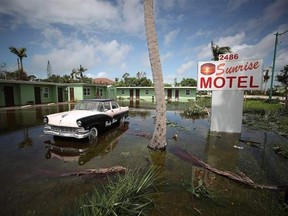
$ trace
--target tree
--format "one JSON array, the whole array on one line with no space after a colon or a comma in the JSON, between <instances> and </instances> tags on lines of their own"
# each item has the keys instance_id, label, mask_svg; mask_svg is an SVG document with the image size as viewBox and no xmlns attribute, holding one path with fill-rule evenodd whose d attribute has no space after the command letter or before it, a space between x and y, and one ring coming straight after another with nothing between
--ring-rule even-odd
<instances>
[{"instance_id":1,"label":"tree","mask_svg":"<svg viewBox=\"0 0 288 216\"><path fill-rule=\"evenodd\" d=\"M20 80L23 80L25 76L24 73L23 62L23 58L28 56L26 54L27 49L25 48L20 48L18 49L14 47L9 47L10 51L14 54L17 55L20 61L19 76Z\"/></svg>"},{"instance_id":2,"label":"tree","mask_svg":"<svg viewBox=\"0 0 288 216\"><path fill-rule=\"evenodd\" d=\"M34 81L38 78L34 75L29 75L28 77L28 81Z\"/></svg>"},{"instance_id":3,"label":"tree","mask_svg":"<svg viewBox=\"0 0 288 216\"><path fill-rule=\"evenodd\" d=\"M77 70L80 76L81 80L83 79L83 73L89 69L85 68L81 65L79 66L81 67L77 68Z\"/></svg>"},{"instance_id":4,"label":"tree","mask_svg":"<svg viewBox=\"0 0 288 216\"><path fill-rule=\"evenodd\" d=\"M167 143L166 140L166 111L165 96L163 78L161 66L159 50L158 51L157 36L155 27L155 23L153 7L153 0L144 0L144 14L146 35L149 54L150 62L152 73L154 85L155 92L156 106L156 119L154 131L152 138L149 145L150 148L155 150L160 149L165 149Z\"/></svg>"},{"instance_id":5,"label":"tree","mask_svg":"<svg viewBox=\"0 0 288 216\"><path fill-rule=\"evenodd\" d=\"M197 81L195 79L191 78L186 78L188 79L183 78L183 79L180 83L181 86L197 86Z\"/></svg>"},{"instance_id":6,"label":"tree","mask_svg":"<svg viewBox=\"0 0 288 216\"><path fill-rule=\"evenodd\" d=\"M141 71L140 73L140 71L136 73L136 77L139 79L146 77L146 72Z\"/></svg>"},{"instance_id":7,"label":"tree","mask_svg":"<svg viewBox=\"0 0 288 216\"><path fill-rule=\"evenodd\" d=\"M124 80L124 82L127 82L127 80L130 76L130 74L128 73L124 73L122 77Z\"/></svg>"},{"instance_id":8,"label":"tree","mask_svg":"<svg viewBox=\"0 0 288 216\"><path fill-rule=\"evenodd\" d=\"M84 76L83 73L89 69L84 68L81 64L79 68L74 68L71 73L70 76L71 74L71 79L75 80L76 79L79 81L83 81Z\"/></svg>"},{"instance_id":9,"label":"tree","mask_svg":"<svg viewBox=\"0 0 288 216\"><path fill-rule=\"evenodd\" d=\"M214 61L218 61L219 59L219 55L222 54L230 53L232 52L230 47L227 46L223 47L219 47L217 44L216 46L212 40L211 42L211 46L213 57L212 61L213 60Z\"/></svg>"},{"instance_id":10,"label":"tree","mask_svg":"<svg viewBox=\"0 0 288 216\"><path fill-rule=\"evenodd\" d=\"M280 70L280 74L276 75L276 80L282 84L284 88L285 98L285 107L288 108L288 65L286 65L283 70Z\"/></svg>"}]
</instances>

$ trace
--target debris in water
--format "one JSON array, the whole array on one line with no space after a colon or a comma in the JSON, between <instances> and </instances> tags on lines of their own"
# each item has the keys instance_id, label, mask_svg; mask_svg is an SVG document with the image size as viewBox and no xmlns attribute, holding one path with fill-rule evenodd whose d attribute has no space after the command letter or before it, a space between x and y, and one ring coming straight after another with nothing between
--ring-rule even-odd
<instances>
[{"instance_id":1,"label":"debris in water","mask_svg":"<svg viewBox=\"0 0 288 216\"><path fill-rule=\"evenodd\" d=\"M233 147L237 149L243 149L243 147L235 145Z\"/></svg>"}]
</instances>

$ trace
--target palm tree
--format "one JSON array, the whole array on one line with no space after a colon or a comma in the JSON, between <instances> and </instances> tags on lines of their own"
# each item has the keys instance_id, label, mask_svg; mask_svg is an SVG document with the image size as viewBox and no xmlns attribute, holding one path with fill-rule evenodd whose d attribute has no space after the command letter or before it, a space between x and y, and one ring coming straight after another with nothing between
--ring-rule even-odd
<instances>
[{"instance_id":1,"label":"palm tree","mask_svg":"<svg viewBox=\"0 0 288 216\"><path fill-rule=\"evenodd\" d=\"M212 61L213 60L214 61L218 61L219 59L219 55L222 54L230 53L232 52L230 47L227 46L223 47L219 47L217 44L216 46L212 40L211 42L211 46L213 57Z\"/></svg>"},{"instance_id":2,"label":"palm tree","mask_svg":"<svg viewBox=\"0 0 288 216\"><path fill-rule=\"evenodd\" d=\"M79 68L74 68L71 73L71 75L70 73L71 79L75 80L75 78L79 80L83 81L84 76L83 73L88 70L86 68L85 69L81 64Z\"/></svg>"},{"instance_id":3,"label":"palm tree","mask_svg":"<svg viewBox=\"0 0 288 216\"><path fill-rule=\"evenodd\" d=\"M153 0L144 0L144 12L146 35L149 54L152 73L154 84L156 103L156 119L154 131L152 138L149 145L150 148L155 150L160 149L165 149L166 144L166 111L165 96L163 79L161 65L160 58L157 41L157 36L155 26L155 22L153 8Z\"/></svg>"},{"instance_id":4,"label":"palm tree","mask_svg":"<svg viewBox=\"0 0 288 216\"><path fill-rule=\"evenodd\" d=\"M85 68L84 68L81 64L79 68L77 68L78 74L80 75L81 81L83 78L83 73L89 69Z\"/></svg>"},{"instance_id":5,"label":"palm tree","mask_svg":"<svg viewBox=\"0 0 288 216\"><path fill-rule=\"evenodd\" d=\"M24 77L24 72L23 63L22 59L25 57L27 57L26 53L27 49L25 48L20 48L18 49L14 47L9 47L10 50L13 54L17 55L20 61L20 79L23 79Z\"/></svg>"}]
</instances>

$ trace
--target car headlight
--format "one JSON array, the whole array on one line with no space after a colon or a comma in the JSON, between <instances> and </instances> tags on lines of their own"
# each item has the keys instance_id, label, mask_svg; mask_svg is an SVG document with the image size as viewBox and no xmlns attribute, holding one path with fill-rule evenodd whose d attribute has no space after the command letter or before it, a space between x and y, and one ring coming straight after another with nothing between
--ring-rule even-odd
<instances>
[{"instance_id":1,"label":"car headlight","mask_svg":"<svg viewBox=\"0 0 288 216\"><path fill-rule=\"evenodd\" d=\"M43 121L46 125L48 122L48 117L44 116L46 117L43 117Z\"/></svg>"},{"instance_id":2,"label":"car headlight","mask_svg":"<svg viewBox=\"0 0 288 216\"><path fill-rule=\"evenodd\" d=\"M81 120L77 120L76 123L78 126L79 127L83 126L82 125L82 124Z\"/></svg>"}]
</instances>

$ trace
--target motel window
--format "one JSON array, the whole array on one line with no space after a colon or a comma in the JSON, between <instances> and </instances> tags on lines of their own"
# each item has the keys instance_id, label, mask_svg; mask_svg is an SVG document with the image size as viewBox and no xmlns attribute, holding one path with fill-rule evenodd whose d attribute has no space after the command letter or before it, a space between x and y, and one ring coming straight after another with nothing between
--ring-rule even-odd
<instances>
[{"instance_id":1,"label":"motel window","mask_svg":"<svg viewBox=\"0 0 288 216\"><path fill-rule=\"evenodd\" d=\"M146 96L147 95L149 94L149 90L147 88L145 91Z\"/></svg>"},{"instance_id":2,"label":"motel window","mask_svg":"<svg viewBox=\"0 0 288 216\"><path fill-rule=\"evenodd\" d=\"M186 95L190 95L190 90L188 88L186 91Z\"/></svg>"},{"instance_id":3,"label":"motel window","mask_svg":"<svg viewBox=\"0 0 288 216\"><path fill-rule=\"evenodd\" d=\"M49 98L49 88L48 87L44 87L44 93L43 94L44 98Z\"/></svg>"},{"instance_id":4,"label":"motel window","mask_svg":"<svg viewBox=\"0 0 288 216\"><path fill-rule=\"evenodd\" d=\"M103 94L103 89L99 89L100 95L102 98Z\"/></svg>"},{"instance_id":5,"label":"motel window","mask_svg":"<svg viewBox=\"0 0 288 216\"><path fill-rule=\"evenodd\" d=\"M84 92L84 96L90 96L90 88L85 88L85 86L83 90Z\"/></svg>"}]
</instances>

